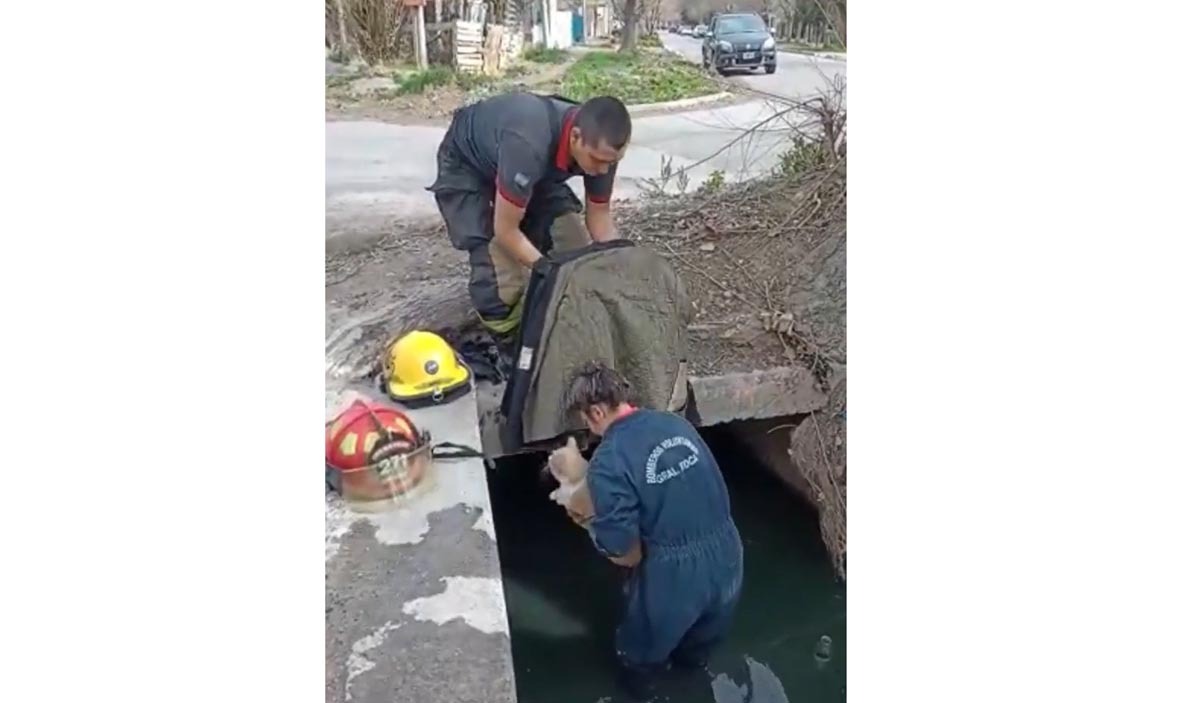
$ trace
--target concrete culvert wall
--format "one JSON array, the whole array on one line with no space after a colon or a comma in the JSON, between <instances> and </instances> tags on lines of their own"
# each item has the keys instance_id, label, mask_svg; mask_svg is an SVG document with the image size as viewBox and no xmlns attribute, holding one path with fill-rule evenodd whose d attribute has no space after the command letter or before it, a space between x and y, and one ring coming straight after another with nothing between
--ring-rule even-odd
<instances>
[{"instance_id":1,"label":"concrete culvert wall","mask_svg":"<svg viewBox=\"0 0 1200 703\"><path fill-rule=\"evenodd\" d=\"M844 581L846 574L847 543L845 397L845 380L833 388L827 408L804 415L731 423L727 429L756 459L801 495L818 511L822 537L835 570Z\"/></svg>"}]
</instances>

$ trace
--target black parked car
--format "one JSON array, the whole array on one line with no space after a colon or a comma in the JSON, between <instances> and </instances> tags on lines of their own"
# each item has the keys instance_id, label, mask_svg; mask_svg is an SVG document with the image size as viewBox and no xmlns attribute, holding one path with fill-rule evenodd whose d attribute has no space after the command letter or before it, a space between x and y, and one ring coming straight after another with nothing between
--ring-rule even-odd
<instances>
[{"instance_id":1,"label":"black parked car","mask_svg":"<svg viewBox=\"0 0 1200 703\"><path fill-rule=\"evenodd\" d=\"M721 14L713 17L708 34L701 46L704 66L714 69L722 75L726 75L730 69L740 69L753 70L762 66L767 74L773 74L776 69L776 53L774 37L760 16L753 14Z\"/></svg>"}]
</instances>

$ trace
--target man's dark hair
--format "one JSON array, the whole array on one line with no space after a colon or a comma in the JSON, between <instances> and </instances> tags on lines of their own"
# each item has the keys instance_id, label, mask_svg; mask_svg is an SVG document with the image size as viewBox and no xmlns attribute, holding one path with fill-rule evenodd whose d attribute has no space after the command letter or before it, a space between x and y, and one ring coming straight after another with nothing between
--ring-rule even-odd
<instances>
[{"instance_id":1,"label":"man's dark hair","mask_svg":"<svg viewBox=\"0 0 1200 703\"><path fill-rule=\"evenodd\" d=\"M619 373L600 361L590 361L574 373L568 387L567 400L568 412L580 412L596 404L614 410L622 404L630 401L629 383Z\"/></svg>"},{"instance_id":2,"label":"man's dark hair","mask_svg":"<svg viewBox=\"0 0 1200 703\"><path fill-rule=\"evenodd\" d=\"M582 140L587 146L595 147L602 141L615 149L621 149L629 141L632 128L630 116L624 104L618 98L607 96L593 97L582 104L575 117L574 126L579 127Z\"/></svg>"}]
</instances>

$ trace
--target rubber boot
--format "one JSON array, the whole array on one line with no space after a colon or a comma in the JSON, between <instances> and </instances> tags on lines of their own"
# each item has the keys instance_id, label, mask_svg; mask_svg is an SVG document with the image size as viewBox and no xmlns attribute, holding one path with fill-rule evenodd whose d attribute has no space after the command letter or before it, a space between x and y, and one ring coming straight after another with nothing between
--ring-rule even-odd
<instances>
[{"instance_id":1,"label":"rubber boot","mask_svg":"<svg viewBox=\"0 0 1200 703\"><path fill-rule=\"evenodd\" d=\"M503 379L500 383L512 378L512 360L516 354L517 344L517 331L513 330L507 334L501 335L490 330L486 330L492 342L491 357L492 364Z\"/></svg>"}]
</instances>

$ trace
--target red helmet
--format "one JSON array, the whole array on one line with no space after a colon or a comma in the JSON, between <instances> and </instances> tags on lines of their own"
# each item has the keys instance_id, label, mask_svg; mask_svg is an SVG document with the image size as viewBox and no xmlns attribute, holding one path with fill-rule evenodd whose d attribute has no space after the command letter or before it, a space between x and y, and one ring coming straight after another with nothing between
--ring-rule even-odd
<instances>
[{"instance_id":1,"label":"red helmet","mask_svg":"<svg viewBox=\"0 0 1200 703\"><path fill-rule=\"evenodd\" d=\"M383 404L357 399L327 426L326 441L326 464L341 471L359 469L371 465L371 454L380 440L386 438L389 445L408 443L412 449L419 445L421 436L409 418L399 410Z\"/></svg>"}]
</instances>

